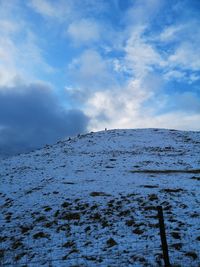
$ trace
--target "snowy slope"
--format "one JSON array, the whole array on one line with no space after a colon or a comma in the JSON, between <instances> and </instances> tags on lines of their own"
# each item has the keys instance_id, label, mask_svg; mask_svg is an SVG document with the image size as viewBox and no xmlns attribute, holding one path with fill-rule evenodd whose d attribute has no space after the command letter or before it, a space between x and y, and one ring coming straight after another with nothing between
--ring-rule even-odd
<instances>
[{"instance_id":1,"label":"snowy slope","mask_svg":"<svg viewBox=\"0 0 200 267\"><path fill-rule=\"evenodd\" d=\"M156 208L160 203L163 207L171 262L183 266L200 266L200 199L199 195L200 171L200 132L192 132L158 129L140 129L136 130L113 130L87 134L64 140L39 150L0 161L0 205L1 209L0 220L1 224L0 233L0 263L4 266L122 266L162 266L163 262L160 244L157 212Z\"/></svg>"}]
</instances>

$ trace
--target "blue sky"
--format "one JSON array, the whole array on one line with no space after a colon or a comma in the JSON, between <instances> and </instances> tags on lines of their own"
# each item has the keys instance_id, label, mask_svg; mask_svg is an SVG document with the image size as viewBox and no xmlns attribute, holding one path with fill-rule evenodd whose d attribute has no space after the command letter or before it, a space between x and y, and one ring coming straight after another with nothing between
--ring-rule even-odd
<instances>
[{"instance_id":1,"label":"blue sky","mask_svg":"<svg viewBox=\"0 0 200 267\"><path fill-rule=\"evenodd\" d=\"M4 151L22 148L32 148L42 145L46 142L52 143L60 138L82 132L107 128L139 128L150 127L171 128L187 130L200 130L200 1L196 0L48 0L0 0L0 146Z\"/></svg>"}]
</instances>

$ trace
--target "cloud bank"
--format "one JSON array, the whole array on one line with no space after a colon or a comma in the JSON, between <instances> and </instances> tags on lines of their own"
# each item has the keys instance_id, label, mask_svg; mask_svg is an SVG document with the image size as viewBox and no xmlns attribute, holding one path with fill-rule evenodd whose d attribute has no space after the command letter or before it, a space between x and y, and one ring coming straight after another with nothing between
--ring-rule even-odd
<instances>
[{"instance_id":1,"label":"cloud bank","mask_svg":"<svg viewBox=\"0 0 200 267\"><path fill-rule=\"evenodd\" d=\"M0 87L0 155L11 155L17 153L29 151L33 149L38 148L47 144L51 144L57 141L58 139L86 131L88 123L88 118L79 110L74 109L68 110L61 106L60 102L54 91L46 85L37 83L28 85L20 84L13 87L5 88L7 87Z\"/></svg>"}]
</instances>

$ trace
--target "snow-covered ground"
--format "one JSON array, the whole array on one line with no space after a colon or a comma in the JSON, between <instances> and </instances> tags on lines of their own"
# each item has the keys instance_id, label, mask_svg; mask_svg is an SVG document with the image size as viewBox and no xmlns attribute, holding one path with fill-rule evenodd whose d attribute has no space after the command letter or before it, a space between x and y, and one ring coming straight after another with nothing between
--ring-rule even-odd
<instances>
[{"instance_id":1,"label":"snow-covered ground","mask_svg":"<svg viewBox=\"0 0 200 267\"><path fill-rule=\"evenodd\" d=\"M113 130L87 134L63 140L52 146L47 146L40 150L6 159L0 161L0 206L1 210L0 219L0 265L17 266L116 266L122 267L133 266L163 266L162 254L160 242L157 213L157 205L163 205L169 251L170 261L177 266L200 266L200 157L200 132L192 132L158 129L139 129L137 130Z\"/></svg>"}]
</instances>

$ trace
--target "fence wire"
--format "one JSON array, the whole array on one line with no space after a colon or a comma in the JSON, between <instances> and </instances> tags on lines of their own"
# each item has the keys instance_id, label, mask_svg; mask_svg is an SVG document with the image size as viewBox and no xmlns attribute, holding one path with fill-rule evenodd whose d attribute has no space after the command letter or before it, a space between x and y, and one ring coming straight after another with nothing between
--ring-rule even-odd
<instances>
[{"instance_id":1,"label":"fence wire","mask_svg":"<svg viewBox=\"0 0 200 267\"><path fill-rule=\"evenodd\" d=\"M119 267L138 266L164 266L159 232L159 228L157 214L157 209L153 207L147 210L142 208L138 212L140 215L140 222L123 220L119 217L115 218L110 224L102 226L99 222L91 221L86 224L80 220L59 220L44 230L44 226L42 222L35 226L34 231L26 232L26 225L3 225L0 228L1 237L0 254L0 266L28 266L32 267L41 266L53 266L93 267L115 266ZM193 266L195 267L200 266L200 249L198 237L198 232L192 233L190 231L182 233L179 228L172 228L173 224L170 220L170 216L164 213L165 223L171 264L183 267ZM185 221L188 216L180 214L179 220ZM198 224L200 218L196 218Z\"/></svg>"}]
</instances>

